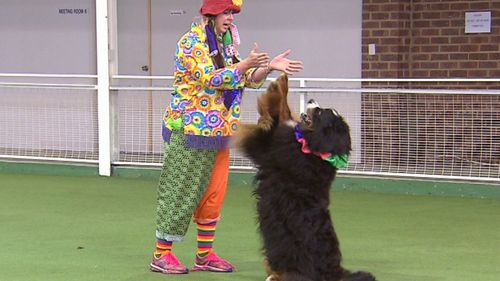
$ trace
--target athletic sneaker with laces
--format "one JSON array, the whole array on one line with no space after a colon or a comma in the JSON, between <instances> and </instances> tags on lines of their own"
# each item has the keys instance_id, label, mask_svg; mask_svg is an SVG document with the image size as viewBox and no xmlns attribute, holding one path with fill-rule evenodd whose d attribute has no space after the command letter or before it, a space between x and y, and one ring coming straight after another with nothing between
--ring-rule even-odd
<instances>
[{"instance_id":1,"label":"athletic sneaker with laces","mask_svg":"<svg viewBox=\"0 0 500 281\"><path fill-rule=\"evenodd\" d=\"M191 271L201 271L222 272L234 272L234 267L232 264L218 256L214 252L210 252L209 254L203 257L196 255L196 260L194 265Z\"/></svg>"},{"instance_id":2,"label":"athletic sneaker with laces","mask_svg":"<svg viewBox=\"0 0 500 281\"><path fill-rule=\"evenodd\" d=\"M158 272L166 274L184 274L188 273L188 269L183 265L180 262L175 255L171 252L163 255L159 258L153 257L152 261L150 264L150 270L154 272Z\"/></svg>"}]
</instances>

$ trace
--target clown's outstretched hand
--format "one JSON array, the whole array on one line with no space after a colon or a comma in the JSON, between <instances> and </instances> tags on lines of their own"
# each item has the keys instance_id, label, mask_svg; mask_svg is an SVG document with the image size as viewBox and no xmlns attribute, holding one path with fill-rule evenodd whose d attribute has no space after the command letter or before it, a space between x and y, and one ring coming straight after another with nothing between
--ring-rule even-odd
<instances>
[{"instance_id":1,"label":"clown's outstretched hand","mask_svg":"<svg viewBox=\"0 0 500 281\"><path fill-rule=\"evenodd\" d=\"M270 60L269 67L273 70L278 70L283 72L289 75L296 73L303 69L303 65L302 61L288 59L287 56L291 53L291 49L289 49Z\"/></svg>"}]
</instances>

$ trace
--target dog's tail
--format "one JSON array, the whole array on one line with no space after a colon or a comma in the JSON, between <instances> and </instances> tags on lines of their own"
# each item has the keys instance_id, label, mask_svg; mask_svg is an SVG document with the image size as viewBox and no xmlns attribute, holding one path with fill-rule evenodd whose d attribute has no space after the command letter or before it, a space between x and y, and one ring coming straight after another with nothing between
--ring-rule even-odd
<instances>
[{"instance_id":1,"label":"dog's tail","mask_svg":"<svg viewBox=\"0 0 500 281\"><path fill-rule=\"evenodd\" d=\"M342 281L376 281L376 279L371 273L363 271L352 272L346 271L343 276Z\"/></svg>"}]
</instances>

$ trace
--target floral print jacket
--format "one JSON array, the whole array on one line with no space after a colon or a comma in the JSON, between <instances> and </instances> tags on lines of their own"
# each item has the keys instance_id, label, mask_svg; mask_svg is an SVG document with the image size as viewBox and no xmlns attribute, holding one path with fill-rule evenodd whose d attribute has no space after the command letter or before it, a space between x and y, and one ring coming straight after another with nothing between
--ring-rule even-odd
<instances>
[{"instance_id":1,"label":"floral print jacket","mask_svg":"<svg viewBox=\"0 0 500 281\"><path fill-rule=\"evenodd\" d=\"M243 89L244 87L257 88L261 87L265 79L255 82L250 79L251 75L255 68L250 69L242 74L233 63L232 58L222 51L225 63L225 67L217 69L209 56L209 48L206 42L206 33L202 23L193 23L190 30L181 37L177 44L175 57L174 88L171 100L165 111L163 118L163 135L164 141L169 142L172 130L182 130L185 135L185 143L186 147L217 150L226 147L230 137L236 131L240 118L241 91L237 91L231 104L225 106L223 91L228 90ZM234 50L236 58L240 59L238 52Z\"/></svg>"}]
</instances>

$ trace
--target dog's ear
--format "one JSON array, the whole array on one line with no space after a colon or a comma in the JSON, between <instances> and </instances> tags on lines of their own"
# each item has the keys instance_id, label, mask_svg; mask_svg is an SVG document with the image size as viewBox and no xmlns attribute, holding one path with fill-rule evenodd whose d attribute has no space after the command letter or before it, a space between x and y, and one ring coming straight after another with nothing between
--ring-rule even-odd
<instances>
[{"instance_id":1,"label":"dog's ear","mask_svg":"<svg viewBox=\"0 0 500 281\"><path fill-rule=\"evenodd\" d=\"M330 110L318 109L316 113L313 115L312 130L308 132L306 138L312 151L321 152L329 152L333 154L349 154L351 150L350 128L340 115L336 115Z\"/></svg>"}]
</instances>

